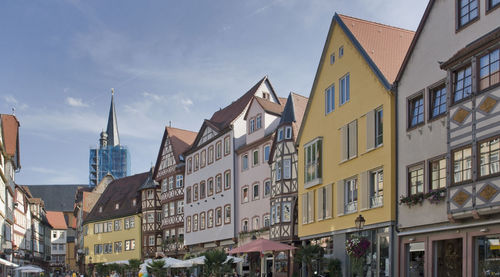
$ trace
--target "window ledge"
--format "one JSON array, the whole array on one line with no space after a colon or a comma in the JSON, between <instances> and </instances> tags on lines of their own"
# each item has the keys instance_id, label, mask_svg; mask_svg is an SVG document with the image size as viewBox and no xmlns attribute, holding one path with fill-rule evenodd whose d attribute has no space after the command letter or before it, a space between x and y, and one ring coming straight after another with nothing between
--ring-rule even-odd
<instances>
[{"instance_id":1,"label":"window ledge","mask_svg":"<svg viewBox=\"0 0 500 277\"><path fill-rule=\"evenodd\" d=\"M322 183L322 178L317 178L313 180L304 184L304 188L307 189Z\"/></svg>"},{"instance_id":2,"label":"window ledge","mask_svg":"<svg viewBox=\"0 0 500 277\"><path fill-rule=\"evenodd\" d=\"M340 161L339 164L339 165L345 163L358 157L358 155L356 155L352 157L345 160Z\"/></svg>"},{"instance_id":3,"label":"window ledge","mask_svg":"<svg viewBox=\"0 0 500 277\"><path fill-rule=\"evenodd\" d=\"M363 155L378 149L382 147L383 147L384 144L383 143L379 145L372 148L366 150L362 155Z\"/></svg>"}]
</instances>

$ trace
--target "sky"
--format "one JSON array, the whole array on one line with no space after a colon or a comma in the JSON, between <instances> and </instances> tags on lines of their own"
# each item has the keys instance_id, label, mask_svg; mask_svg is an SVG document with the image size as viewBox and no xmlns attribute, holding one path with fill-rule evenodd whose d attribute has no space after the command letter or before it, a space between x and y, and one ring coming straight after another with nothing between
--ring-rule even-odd
<instances>
[{"instance_id":1,"label":"sky","mask_svg":"<svg viewBox=\"0 0 500 277\"><path fill-rule=\"evenodd\" d=\"M204 119L240 96L264 76L268 76L278 95L285 98L291 90L308 97L334 12L416 31L427 4L426 0L280 0L144 1L122 0L56 0L36 1L20 0L0 2L0 113L11 114L13 107L20 122L20 137L21 169L16 178L16 183L29 185L44 184L88 184L89 148L97 146L100 132L106 127L112 88L115 88L115 101L121 144L128 146L131 153L132 174L146 171L155 163L165 126L170 123L174 127L198 131Z\"/></svg>"}]
</instances>

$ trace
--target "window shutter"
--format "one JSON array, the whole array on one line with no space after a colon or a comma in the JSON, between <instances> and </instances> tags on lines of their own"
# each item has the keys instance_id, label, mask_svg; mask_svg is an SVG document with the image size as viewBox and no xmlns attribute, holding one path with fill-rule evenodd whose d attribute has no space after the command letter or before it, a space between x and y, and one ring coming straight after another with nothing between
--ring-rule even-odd
<instances>
[{"instance_id":1,"label":"window shutter","mask_svg":"<svg viewBox=\"0 0 500 277\"><path fill-rule=\"evenodd\" d=\"M361 173L361 178L360 191L358 192L360 196L360 205L361 211L368 209L369 209L370 205L369 206L370 201L369 182L369 173L370 172L366 171Z\"/></svg>"},{"instance_id":2,"label":"window shutter","mask_svg":"<svg viewBox=\"0 0 500 277\"><path fill-rule=\"evenodd\" d=\"M331 218L332 216L332 184L330 184L326 186L326 198L327 204L326 202L325 218Z\"/></svg>"},{"instance_id":3,"label":"window shutter","mask_svg":"<svg viewBox=\"0 0 500 277\"><path fill-rule=\"evenodd\" d=\"M375 146L375 110L372 110L367 113L366 118L366 140L367 138L366 145L366 149L367 151L374 148Z\"/></svg>"},{"instance_id":4,"label":"window shutter","mask_svg":"<svg viewBox=\"0 0 500 277\"><path fill-rule=\"evenodd\" d=\"M345 180L341 180L337 182L337 215L340 216L344 214L344 186Z\"/></svg>"},{"instance_id":5,"label":"window shutter","mask_svg":"<svg viewBox=\"0 0 500 277\"><path fill-rule=\"evenodd\" d=\"M307 218L308 212L307 193L304 193L302 196L302 222L303 224L307 224L308 222Z\"/></svg>"},{"instance_id":6,"label":"window shutter","mask_svg":"<svg viewBox=\"0 0 500 277\"><path fill-rule=\"evenodd\" d=\"M348 159L348 138L347 129L347 125L343 126L342 125L340 132L341 130L341 147L340 145L341 153L341 161L344 161Z\"/></svg>"},{"instance_id":7,"label":"window shutter","mask_svg":"<svg viewBox=\"0 0 500 277\"><path fill-rule=\"evenodd\" d=\"M323 187L317 189L317 211L318 221L323 219L324 218L323 209Z\"/></svg>"},{"instance_id":8,"label":"window shutter","mask_svg":"<svg viewBox=\"0 0 500 277\"><path fill-rule=\"evenodd\" d=\"M356 156L357 154L357 122L356 120L350 123L349 124L349 158L352 158Z\"/></svg>"},{"instance_id":9,"label":"window shutter","mask_svg":"<svg viewBox=\"0 0 500 277\"><path fill-rule=\"evenodd\" d=\"M314 191L309 191L308 194L308 217L309 223L314 222Z\"/></svg>"}]
</instances>

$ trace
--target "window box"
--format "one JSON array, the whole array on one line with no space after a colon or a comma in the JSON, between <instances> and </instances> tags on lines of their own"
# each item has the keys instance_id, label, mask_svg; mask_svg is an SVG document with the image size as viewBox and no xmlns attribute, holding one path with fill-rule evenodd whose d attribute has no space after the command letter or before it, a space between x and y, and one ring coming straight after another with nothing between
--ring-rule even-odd
<instances>
[{"instance_id":1,"label":"window box","mask_svg":"<svg viewBox=\"0 0 500 277\"><path fill-rule=\"evenodd\" d=\"M425 194L424 196L430 203L434 204L438 204L446 198L446 188L440 188L442 189L433 190Z\"/></svg>"},{"instance_id":2,"label":"window box","mask_svg":"<svg viewBox=\"0 0 500 277\"><path fill-rule=\"evenodd\" d=\"M424 194L422 193L418 193L420 194L413 194L405 197L401 196L400 199L399 203L400 205L404 204L408 206L409 207L415 206L415 205L419 204L421 205L424 199Z\"/></svg>"}]
</instances>

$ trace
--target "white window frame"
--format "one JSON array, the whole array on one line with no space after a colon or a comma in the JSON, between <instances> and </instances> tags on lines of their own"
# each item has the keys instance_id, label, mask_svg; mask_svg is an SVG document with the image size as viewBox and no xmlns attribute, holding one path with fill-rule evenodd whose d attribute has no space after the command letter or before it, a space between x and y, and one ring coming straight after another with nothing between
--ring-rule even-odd
<instances>
[{"instance_id":1,"label":"white window frame","mask_svg":"<svg viewBox=\"0 0 500 277\"><path fill-rule=\"evenodd\" d=\"M290 179L292 177L291 174L291 160L290 158L287 158L283 159L283 179Z\"/></svg>"},{"instance_id":2,"label":"white window frame","mask_svg":"<svg viewBox=\"0 0 500 277\"><path fill-rule=\"evenodd\" d=\"M292 137L292 127L290 126L286 126L285 129L285 139L291 139Z\"/></svg>"},{"instance_id":3,"label":"white window frame","mask_svg":"<svg viewBox=\"0 0 500 277\"><path fill-rule=\"evenodd\" d=\"M322 182L322 152L323 148L322 141L322 137L318 137L304 145L304 152L305 164L304 162L305 169L304 173L305 183L305 188L311 187ZM315 171L314 175L309 179L307 175L308 167L314 167ZM313 148L315 148L315 152L316 154L313 162L312 155L309 158L308 151L312 151ZM312 150L307 150L310 148Z\"/></svg>"},{"instance_id":4,"label":"white window frame","mask_svg":"<svg viewBox=\"0 0 500 277\"><path fill-rule=\"evenodd\" d=\"M369 180L370 188L369 196L370 202L370 208L374 208L379 207L383 205L383 189L384 184L383 169L379 169L370 172ZM381 183L380 185L380 178L382 178Z\"/></svg>"},{"instance_id":5,"label":"white window frame","mask_svg":"<svg viewBox=\"0 0 500 277\"><path fill-rule=\"evenodd\" d=\"M342 77L339 81L339 106L341 106L350 101L350 73L348 73Z\"/></svg>"},{"instance_id":6,"label":"white window frame","mask_svg":"<svg viewBox=\"0 0 500 277\"><path fill-rule=\"evenodd\" d=\"M248 159L248 154L244 154L242 157L242 161L241 159L242 165L242 171L247 170L249 168Z\"/></svg>"},{"instance_id":7,"label":"white window frame","mask_svg":"<svg viewBox=\"0 0 500 277\"><path fill-rule=\"evenodd\" d=\"M344 185L345 187L344 192L345 190L344 197L344 213L346 214L355 213L358 209L358 202L359 190L357 178L353 178L349 179L346 179Z\"/></svg>"},{"instance_id":8,"label":"white window frame","mask_svg":"<svg viewBox=\"0 0 500 277\"><path fill-rule=\"evenodd\" d=\"M278 135L277 140L278 142L282 141L284 136L283 137L283 132L284 132L283 128L279 128L278 131Z\"/></svg>"},{"instance_id":9,"label":"white window frame","mask_svg":"<svg viewBox=\"0 0 500 277\"><path fill-rule=\"evenodd\" d=\"M379 147L379 146L383 145L383 108L381 107L375 110L375 133L374 135L375 141L374 143L375 147ZM380 143L378 139L379 134L379 130L381 132L380 134L381 138ZM379 118L379 113L381 113L381 121Z\"/></svg>"},{"instance_id":10,"label":"white window frame","mask_svg":"<svg viewBox=\"0 0 500 277\"><path fill-rule=\"evenodd\" d=\"M326 115L334 111L335 109L335 87L333 83L332 85L325 90L325 115Z\"/></svg>"}]
</instances>

